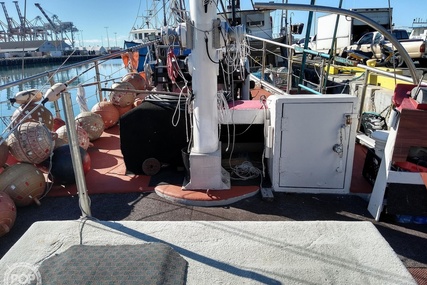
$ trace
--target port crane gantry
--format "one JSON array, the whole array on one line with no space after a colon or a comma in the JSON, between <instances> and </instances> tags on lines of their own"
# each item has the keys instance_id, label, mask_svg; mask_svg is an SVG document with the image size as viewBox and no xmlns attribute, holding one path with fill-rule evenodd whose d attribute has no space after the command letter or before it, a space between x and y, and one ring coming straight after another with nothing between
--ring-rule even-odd
<instances>
[{"instance_id":1,"label":"port crane gantry","mask_svg":"<svg viewBox=\"0 0 427 285\"><path fill-rule=\"evenodd\" d=\"M73 24L72 22L62 22L59 20L57 15L53 15L52 18L47 14L41 6L40 3L35 3L34 5L38 8L50 24L52 32L54 33L57 41L58 41L58 35L61 34L61 39L63 42L64 38L64 34L67 39L71 42L71 46L74 46L74 32L77 32L78 30ZM67 32L71 32L71 39L68 37ZM58 22L59 23L55 23L54 19Z\"/></svg>"},{"instance_id":2,"label":"port crane gantry","mask_svg":"<svg viewBox=\"0 0 427 285\"><path fill-rule=\"evenodd\" d=\"M3 11L5 15L8 29L6 34L9 41L15 41L14 36L20 36L20 30L17 24L9 15L6 7L5 2L0 2L1 6L2 4Z\"/></svg>"},{"instance_id":3,"label":"port crane gantry","mask_svg":"<svg viewBox=\"0 0 427 285\"><path fill-rule=\"evenodd\" d=\"M40 10L47 22L48 23L42 21L40 15L31 21L27 20L25 16L21 12L18 1L14 0L14 4L20 21L15 21L9 14L5 2L0 2L6 19L5 23L0 20L0 42L22 41L29 40L33 41L36 40L47 40L48 35L52 41L57 41L67 39L73 48L74 46L74 33L79 32L72 22L64 22L60 21L57 15L49 16L39 3L35 3L35 6ZM38 24L42 22L42 25Z\"/></svg>"}]
</instances>

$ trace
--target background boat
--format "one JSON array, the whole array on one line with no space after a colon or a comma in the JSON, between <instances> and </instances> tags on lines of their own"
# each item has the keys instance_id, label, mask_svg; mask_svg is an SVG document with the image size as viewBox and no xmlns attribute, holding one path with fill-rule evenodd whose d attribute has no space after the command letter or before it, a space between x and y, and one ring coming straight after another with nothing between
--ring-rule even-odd
<instances>
[{"instance_id":1,"label":"background boat","mask_svg":"<svg viewBox=\"0 0 427 285\"><path fill-rule=\"evenodd\" d=\"M171 38L174 43L178 33L173 29L177 27L178 23L185 21L187 17L185 10L185 1L152 1L150 6L145 13L137 18L142 18L141 24L133 26L129 34L129 40L124 40L124 49L131 48L137 45L144 44L150 42L163 42L167 38ZM144 64L149 64L153 65L156 58L154 44L138 49L139 55L139 61L138 70L139 72L144 70ZM174 53L189 55L189 50L182 53L177 41L176 42L177 47L174 48ZM148 8L149 2L146 2Z\"/></svg>"}]
</instances>

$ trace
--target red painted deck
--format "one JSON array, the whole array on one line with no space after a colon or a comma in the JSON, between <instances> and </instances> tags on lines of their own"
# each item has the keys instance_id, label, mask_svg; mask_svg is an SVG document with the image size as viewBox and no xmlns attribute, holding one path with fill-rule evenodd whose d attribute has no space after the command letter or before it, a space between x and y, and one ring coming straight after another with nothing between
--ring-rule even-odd
<instances>
[{"instance_id":1,"label":"red painted deck","mask_svg":"<svg viewBox=\"0 0 427 285\"><path fill-rule=\"evenodd\" d=\"M119 127L115 126L104 131L100 138L93 142L93 146L88 148L88 153L91 159L91 169L86 175L86 181L87 189L89 194L118 193L128 193L154 191L154 187L149 187L150 176L126 174L126 168L120 148ZM76 184L70 185L54 185L50 191L48 196L54 196L75 195L77 192Z\"/></svg>"},{"instance_id":2,"label":"red painted deck","mask_svg":"<svg viewBox=\"0 0 427 285\"><path fill-rule=\"evenodd\" d=\"M119 127L115 126L103 132L100 138L93 142L93 146L88 148L88 152L91 158L91 170L87 173L86 178L87 189L89 194L117 193L147 192L156 190L161 194L168 196L173 200L180 202L187 200L202 201L215 201L232 199L233 197L249 195L259 190L259 185L241 186L233 186L231 190L215 190L208 191L204 190L196 191L182 190L180 185L168 185L150 186L150 176L129 174L126 172L126 168L120 148ZM362 171L365 158L367 151L365 147L357 144L355 150L353 173L351 187L351 193L370 193L373 187L362 176ZM76 195L77 192L76 185L54 185L50 191L48 196L55 196Z\"/></svg>"},{"instance_id":3,"label":"red painted deck","mask_svg":"<svg viewBox=\"0 0 427 285\"><path fill-rule=\"evenodd\" d=\"M229 190L200 190L190 191L181 189L182 185L166 185L150 186L150 176L140 175L136 175L127 173L120 147L119 127L115 126L105 130L101 137L93 142L93 146L89 147L88 152L91 158L91 170L87 173L86 178L87 189L89 194L146 192L155 191L161 196L165 196L174 201L184 203L193 201L198 205L209 205L209 201L214 205L222 201L228 201L233 202L235 197L246 197L255 194L259 189L259 185L239 186L234 186ZM362 176L362 171L367 151L365 147L357 144L355 150L353 171L351 187L351 193L361 193L365 194L372 192L372 186ZM76 195L77 191L75 184L71 185L54 185L49 193L49 196L55 196ZM268 97L270 93L262 88L256 88L251 91L253 105L257 108L263 105L258 101L265 96Z\"/></svg>"}]
</instances>

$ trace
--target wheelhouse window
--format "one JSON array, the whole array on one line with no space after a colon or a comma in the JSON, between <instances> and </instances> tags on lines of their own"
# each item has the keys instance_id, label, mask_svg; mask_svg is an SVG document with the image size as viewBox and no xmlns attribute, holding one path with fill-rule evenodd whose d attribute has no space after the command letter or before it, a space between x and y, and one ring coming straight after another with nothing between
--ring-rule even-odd
<instances>
[{"instance_id":1,"label":"wheelhouse window","mask_svg":"<svg viewBox=\"0 0 427 285\"><path fill-rule=\"evenodd\" d=\"M261 27L265 25L264 16L263 14L249 14L251 15L247 15L246 20L246 25L249 27Z\"/></svg>"}]
</instances>

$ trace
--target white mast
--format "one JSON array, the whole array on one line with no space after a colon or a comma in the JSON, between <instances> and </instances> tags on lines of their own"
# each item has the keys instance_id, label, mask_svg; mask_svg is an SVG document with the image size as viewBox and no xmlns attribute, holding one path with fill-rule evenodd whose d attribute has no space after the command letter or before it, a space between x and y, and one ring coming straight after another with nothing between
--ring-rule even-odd
<instances>
[{"instance_id":1,"label":"white mast","mask_svg":"<svg viewBox=\"0 0 427 285\"><path fill-rule=\"evenodd\" d=\"M190 182L183 187L186 189L230 189L229 175L221 166L221 149L218 137L217 82L217 71L218 65L210 59L217 60L215 54L215 50L212 46L212 33L213 21L216 16L216 7L213 5L214 1L210 1L190 0L190 16L194 26L194 39L193 37L194 48L191 55L192 59L192 85L194 97L193 129L193 146L190 155Z\"/></svg>"}]
</instances>

